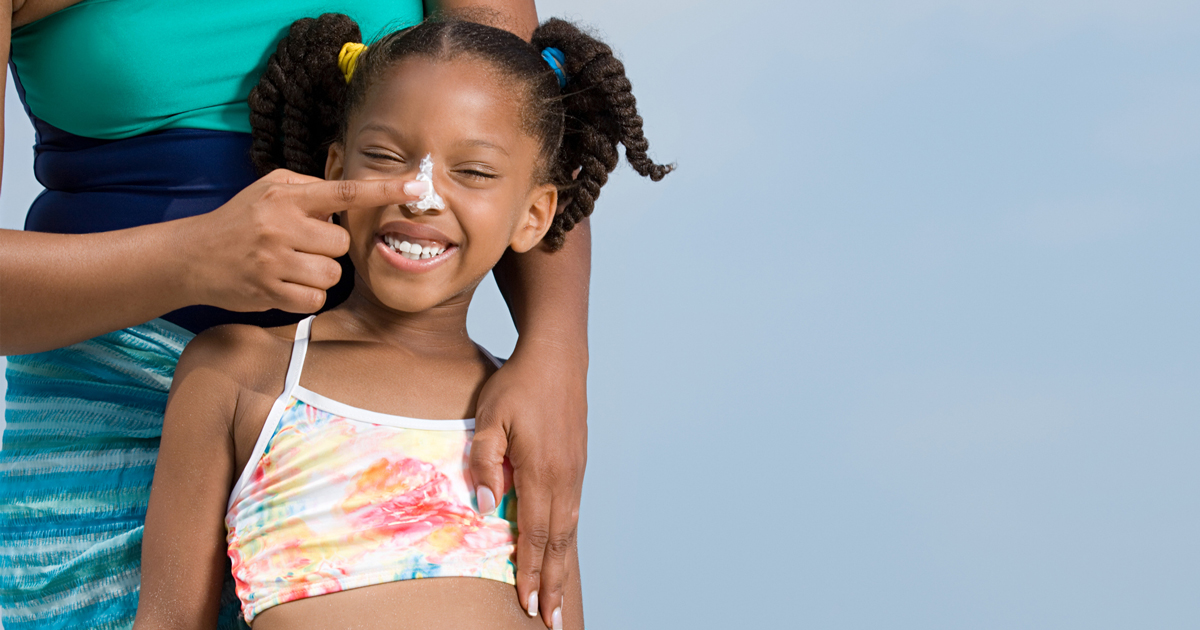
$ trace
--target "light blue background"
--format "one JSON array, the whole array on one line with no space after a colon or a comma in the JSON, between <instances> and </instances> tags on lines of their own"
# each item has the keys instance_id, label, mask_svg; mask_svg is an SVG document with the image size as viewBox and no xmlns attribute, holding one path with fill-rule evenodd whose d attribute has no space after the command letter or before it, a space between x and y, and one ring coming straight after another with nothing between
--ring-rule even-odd
<instances>
[{"instance_id":1,"label":"light blue background","mask_svg":"<svg viewBox=\"0 0 1200 630\"><path fill-rule=\"evenodd\" d=\"M594 628L788 627L820 629L1196 628L1200 622L1199 385L1200 3L1163 0L1020 0L1000 4L928 0L819 2L539 2L541 16L566 15L596 25L627 62L655 158L678 162L680 171L653 185L622 167L603 194L595 219L595 269L592 292L590 457L580 536L588 619ZM4 226L17 224L32 194L28 145L10 88L3 204ZM470 324L478 339L502 354L515 337L493 289L481 297Z\"/></svg>"}]
</instances>

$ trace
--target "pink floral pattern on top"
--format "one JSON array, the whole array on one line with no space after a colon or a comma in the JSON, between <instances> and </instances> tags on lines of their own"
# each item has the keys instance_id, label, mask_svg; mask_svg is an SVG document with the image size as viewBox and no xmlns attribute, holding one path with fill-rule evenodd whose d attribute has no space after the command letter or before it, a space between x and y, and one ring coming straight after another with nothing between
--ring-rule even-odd
<instances>
[{"instance_id":1,"label":"pink floral pattern on top","mask_svg":"<svg viewBox=\"0 0 1200 630\"><path fill-rule=\"evenodd\" d=\"M246 622L272 606L312 596L400 580L441 576L474 576L515 584L513 557L516 535L514 498L509 470L506 491L495 513L479 516L467 464L473 431L412 428L370 422L333 414L292 396L248 482L232 501L226 518L228 549L238 594Z\"/></svg>"}]
</instances>

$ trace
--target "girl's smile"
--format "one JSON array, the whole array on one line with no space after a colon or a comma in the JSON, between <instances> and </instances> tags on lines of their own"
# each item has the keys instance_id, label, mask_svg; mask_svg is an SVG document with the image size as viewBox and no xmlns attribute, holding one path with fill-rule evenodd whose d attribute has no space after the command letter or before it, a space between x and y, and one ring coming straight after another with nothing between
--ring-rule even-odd
<instances>
[{"instance_id":1,"label":"girl's smile","mask_svg":"<svg viewBox=\"0 0 1200 630\"><path fill-rule=\"evenodd\" d=\"M431 248L424 247L421 254L415 254L410 251L405 251L399 248L409 245L408 240L398 243L394 240L389 243L381 239L377 247L385 261L402 271L414 273L423 273L432 270L458 251L457 246L444 250L433 250L437 253L431 253ZM413 248L418 248L418 245L412 245Z\"/></svg>"},{"instance_id":2,"label":"girl's smile","mask_svg":"<svg viewBox=\"0 0 1200 630\"><path fill-rule=\"evenodd\" d=\"M402 271L421 273L431 270L445 261L459 250L458 245L433 227L406 221L393 221L383 225L376 237L377 248L386 261Z\"/></svg>"}]
</instances>

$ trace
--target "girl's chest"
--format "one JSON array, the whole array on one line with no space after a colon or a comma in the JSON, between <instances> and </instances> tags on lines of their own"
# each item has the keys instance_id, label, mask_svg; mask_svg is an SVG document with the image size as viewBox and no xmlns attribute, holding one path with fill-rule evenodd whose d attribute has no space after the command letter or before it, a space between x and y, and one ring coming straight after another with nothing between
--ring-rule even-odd
<instances>
[{"instance_id":1,"label":"girl's chest","mask_svg":"<svg viewBox=\"0 0 1200 630\"><path fill-rule=\"evenodd\" d=\"M439 421L450 425L473 419L479 391L491 372L478 362L466 361L425 362L420 365L398 365L394 358L366 353L348 353L310 348L300 379L291 391L281 393L281 387L268 388L264 391L244 391L239 393L233 431L238 470L244 469L260 439L264 439L265 424L284 412L284 407L302 398L325 419L341 417L387 425L396 419L427 423L434 428Z\"/></svg>"}]
</instances>

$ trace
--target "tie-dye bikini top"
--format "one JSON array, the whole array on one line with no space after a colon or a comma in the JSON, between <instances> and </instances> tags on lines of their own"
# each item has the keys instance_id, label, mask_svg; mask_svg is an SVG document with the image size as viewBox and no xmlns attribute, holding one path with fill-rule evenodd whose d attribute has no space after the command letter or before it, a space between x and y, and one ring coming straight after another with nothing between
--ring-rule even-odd
<instances>
[{"instance_id":1,"label":"tie-dye bikini top","mask_svg":"<svg viewBox=\"0 0 1200 630\"><path fill-rule=\"evenodd\" d=\"M249 623L264 610L278 604L347 589L407 579L441 576L476 576L515 584L513 562L516 511L510 471L506 470L506 490L494 515L479 516L467 463L475 420L423 420L371 412L331 400L299 386L312 321L311 317L298 324L284 390L274 404L264 424L251 457L231 493L226 519L228 552L245 620Z\"/></svg>"}]
</instances>

